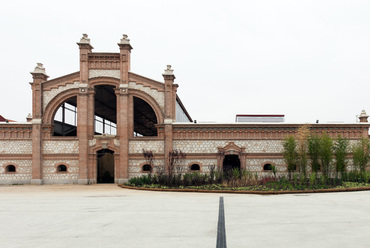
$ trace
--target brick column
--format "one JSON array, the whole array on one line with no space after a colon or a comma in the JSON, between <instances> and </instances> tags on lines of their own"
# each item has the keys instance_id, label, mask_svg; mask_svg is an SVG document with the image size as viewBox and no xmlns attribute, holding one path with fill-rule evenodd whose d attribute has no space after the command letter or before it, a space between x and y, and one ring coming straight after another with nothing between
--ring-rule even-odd
<instances>
[{"instance_id":1,"label":"brick column","mask_svg":"<svg viewBox=\"0 0 370 248\"><path fill-rule=\"evenodd\" d=\"M164 78L165 84L165 108L164 131L164 162L166 173L168 169L167 164L169 158L169 154L173 149L173 129L172 124L176 117L175 114L176 114L175 110L176 102L176 91L177 85L174 85L175 75L173 74L173 70L170 65L167 65L167 69L166 69L164 74L162 74Z\"/></svg>"},{"instance_id":2,"label":"brick column","mask_svg":"<svg viewBox=\"0 0 370 248\"><path fill-rule=\"evenodd\" d=\"M118 89L116 89L117 101L117 135L119 139L120 143L119 152L119 158L115 166L116 170L115 177L115 182L120 184L128 181L129 173L128 169L129 167L129 140L132 136L131 128L133 121L133 116L130 112L129 83L130 60L130 56L132 48L130 44L130 40L128 39L127 35L123 35L123 37L118 44L120 51L120 84Z\"/></svg>"},{"instance_id":3,"label":"brick column","mask_svg":"<svg viewBox=\"0 0 370 248\"><path fill-rule=\"evenodd\" d=\"M129 131L129 117L128 119L129 113L129 98L127 86L121 83L120 88L116 90L117 100L117 135L119 139L119 159L116 161L119 162L115 164L116 171L116 175L115 182L120 184L128 181L128 173L129 151L129 140L130 136Z\"/></svg>"},{"instance_id":4,"label":"brick column","mask_svg":"<svg viewBox=\"0 0 370 248\"><path fill-rule=\"evenodd\" d=\"M40 185L42 184L42 148L42 128L43 106L43 90L42 83L46 81L48 77L46 74L45 69L41 63L38 63L33 72L31 72L33 78L33 82L31 83L33 94L33 104L32 108L33 113L32 126L32 175L31 184L35 184Z\"/></svg>"},{"instance_id":5,"label":"brick column","mask_svg":"<svg viewBox=\"0 0 370 248\"><path fill-rule=\"evenodd\" d=\"M88 64L88 55L92 50L93 48L90 44L90 40L86 34L83 34L83 36L78 44L80 51L80 75L79 94L77 98L77 105L78 109L77 114L77 134L79 141L79 175L78 184L89 184L89 174L88 167L89 161L88 152L89 124L91 128L91 118L89 118L89 113L91 108L89 99L94 94L89 94L88 88L88 79L89 75Z\"/></svg>"}]
</instances>

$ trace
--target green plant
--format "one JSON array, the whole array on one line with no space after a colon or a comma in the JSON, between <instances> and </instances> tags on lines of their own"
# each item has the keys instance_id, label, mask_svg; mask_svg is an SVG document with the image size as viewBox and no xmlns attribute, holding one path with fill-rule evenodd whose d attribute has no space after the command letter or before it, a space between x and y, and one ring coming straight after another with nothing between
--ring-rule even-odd
<instances>
[{"instance_id":1,"label":"green plant","mask_svg":"<svg viewBox=\"0 0 370 248\"><path fill-rule=\"evenodd\" d=\"M311 135L308 140L308 152L311 162L311 167L313 172L318 172L320 169L320 165L319 161L320 155L321 145L320 138L316 135Z\"/></svg>"},{"instance_id":2,"label":"green plant","mask_svg":"<svg viewBox=\"0 0 370 248\"><path fill-rule=\"evenodd\" d=\"M346 161L348 145L349 144L348 140L339 135L338 136L334 145L334 151L336 168L337 178L339 174L342 175L345 171L346 165Z\"/></svg>"},{"instance_id":3,"label":"green plant","mask_svg":"<svg viewBox=\"0 0 370 248\"><path fill-rule=\"evenodd\" d=\"M284 147L283 156L285 161L288 167L288 173L290 179L291 177L291 173L296 170L297 158L298 155L296 149L297 144L295 139L293 135L289 136L283 140L283 149Z\"/></svg>"},{"instance_id":4,"label":"green plant","mask_svg":"<svg viewBox=\"0 0 370 248\"><path fill-rule=\"evenodd\" d=\"M353 162L355 169L356 170L360 170L361 172L365 172L367 166L370 158L370 146L369 139L367 138L362 138L360 141L355 144L352 148L353 158Z\"/></svg>"},{"instance_id":5,"label":"green plant","mask_svg":"<svg viewBox=\"0 0 370 248\"><path fill-rule=\"evenodd\" d=\"M308 146L307 141L309 134L309 127L306 125L302 125L298 130L296 137L297 137L297 159L298 171L304 175L302 176L306 176L307 172L307 154Z\"/></svg>"},{"instance_id":6,"label":"green plant","mask_svg":"<svg viewBox=\"0 0 370 248\"><path fill-rule=\"evenodd\" d=\"M271 168L273 170L271 170L275 178L276 178L277 171L277 167L274 165L272 165Z\"/></svg>"},{"instance_id":7,"label":"green plant","mask_svg":"<svg viewBox=\"0 0 370 248\"><path fill-rule=\"evenodd\" d=\"M329 176L330 166L332 162L333 156L333 141L331 137L328 134L324 133L320 140L321 145L319 146L321 147L320 154L320 159L322 167L322 172L325 177L327 177Z\"/></svg>"},{"instance_id":8,"label":"green plant","mask_svg":"<svg viewBox=\"0 0 370 248\"><path fill-rule=\"evenodd\" d=\"M314 173L311 173L309 177L310 183L310 184L313 188L315 186L316 176L317 178L316 173L317 172L312 172Z\"/></svg>"}]
</instances>

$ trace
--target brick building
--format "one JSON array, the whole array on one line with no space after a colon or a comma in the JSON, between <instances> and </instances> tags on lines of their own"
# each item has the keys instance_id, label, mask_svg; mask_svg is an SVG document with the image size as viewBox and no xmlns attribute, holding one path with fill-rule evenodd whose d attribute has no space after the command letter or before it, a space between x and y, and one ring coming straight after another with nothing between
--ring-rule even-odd
<instances>
[{"instance_id":1,"label":"brick building","mask_svg":"<svg viewBox=\"0 0 370 248\"><path fill-rule=\"evenodd\" d=\"M282 139L296 132L301 124L269 123L200 124L193 122L177 94L178 85L174 83L175 77L170 65L163 73L164 82L155 81L130 71L130 56L132 47L125 34L118 44L120 53L95 53L87 35L83 36L78 44L80 53L80 71L49 80L42 64L38 64L32 74L33 80L31 84L33 97L32 114L25 123L13 122L0 122L0 184L53 184L76 183L81 184L102 183L124 183L131 177L138 176L153 169L149 166L142 153L143 149L154 153L154 166L163 166L167 160L169 152L178 148L186 154L186 158L180 161L185 170L208 172L211 165L217 166L221 169L236 167L263 174L271 164L276 165L279 172L283 173L287 171L282 155ZM310 126L311 132L321 133L325 132L334 137L340 134L352 142L368 136L369 125L366 121L368 117L364 111L359 118L361 122L350 124L314 124Z\"/></svg>"}]
</instances>

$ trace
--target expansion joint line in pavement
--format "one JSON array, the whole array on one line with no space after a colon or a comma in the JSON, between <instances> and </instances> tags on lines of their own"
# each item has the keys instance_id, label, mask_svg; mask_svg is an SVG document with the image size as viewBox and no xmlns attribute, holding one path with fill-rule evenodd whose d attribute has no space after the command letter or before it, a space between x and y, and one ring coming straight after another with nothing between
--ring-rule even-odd
<instances>
[{"instance_id":1,"label":"expansion joint line in pavement","mask_svg":"<svg viewBox=\"0 0 370 248\"><path fill-rule=\"evenodd\" d=\"M216 248L225 248L227 247L226 242L225 220L224 207L224 202L223 197L220 197L219 202L219 214L218 218L217 237L217 241Z\"/></svg>"}]
</instances>

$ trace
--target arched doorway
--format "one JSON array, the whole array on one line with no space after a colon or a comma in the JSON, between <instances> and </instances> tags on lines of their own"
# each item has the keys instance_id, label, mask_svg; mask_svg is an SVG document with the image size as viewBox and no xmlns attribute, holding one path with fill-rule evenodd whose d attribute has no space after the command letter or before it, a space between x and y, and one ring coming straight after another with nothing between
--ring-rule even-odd
<instances>
[{"instance_id":1,"label":"arched doorway","mask_svg":"<svg viewBox=\"0 0 370 248\"><path fill-rule=\"evenodd\" d=\"M240 160L238 155L225 155L223 162L223 171L225 174L229 174L235 168L237 168L240 172Z\"/></svg>"},{"instance_id":2,"label":"arched doorway","mask_svg":"<svg viewBox=\"0 0 370 248\"><path fill-rule=\"evenodd\" d=\"M108 149L102 149L97 152L97 183L114 183L114 173L115 175L114 166L114 158L113 151Z\"/></svg>"}]
</instances>

